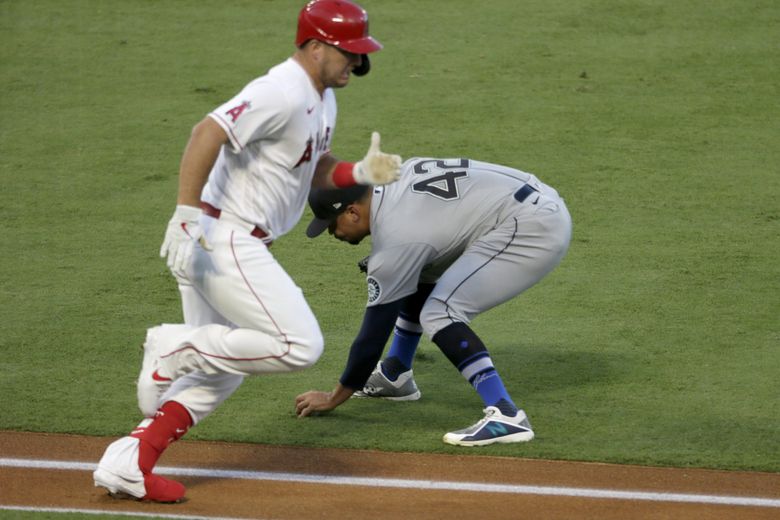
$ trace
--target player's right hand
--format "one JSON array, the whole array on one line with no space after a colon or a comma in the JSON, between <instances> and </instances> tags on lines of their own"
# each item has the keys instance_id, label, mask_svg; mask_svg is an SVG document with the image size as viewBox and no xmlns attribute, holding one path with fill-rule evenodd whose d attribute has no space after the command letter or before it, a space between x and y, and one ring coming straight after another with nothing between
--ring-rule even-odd
<instances>
[{"instance_id":1,"label":"player's right hand","mask_svg":"<svg viewBox=\"0 0 780 520\"><path fill-rule=\"evenodd\" d=\"M321 412L325 412L334 409L337 405L332 402L332 392L309 391L296 397L296 415L300 418L309 416Z\"/></svg>"},{"instance_id":2,"label":"player's right hand","mask_svg":"<svg viewBox=\"0 0 780 520\"><path fill-rule=\"evenodd\" d=\"M193 251L195 243L199 242L204 249L211 250L210 246L206 241L199 220L202 212L200 208L184 205L177 205L176 209L168 224L163 243L160 250L160 258L167 258L167 265L176 276L185 276L185 270Z\"/></svg>"},{"instance_id":3,"label":"player's right hand","mask_svg":"<svg viewBox=\"0 0 780 520\"><path fill-rule=\"evenodd\" d=\"M378 185L391 183L397 180L400 176L400 169L402 162L402 158L398 155L384 153L380 149L380 134L377 132L373 132L369 149L364 159L354 165L353 174L356 183L361 184Z\"/></svg>"}]
</instances>

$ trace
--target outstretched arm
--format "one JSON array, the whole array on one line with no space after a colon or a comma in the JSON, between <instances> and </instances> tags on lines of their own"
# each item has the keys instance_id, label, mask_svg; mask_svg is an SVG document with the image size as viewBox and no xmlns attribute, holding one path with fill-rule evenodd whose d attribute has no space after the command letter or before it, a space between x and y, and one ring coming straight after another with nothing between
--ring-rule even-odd
<instances>
[{"instance_id":1,"label":"outstretched arm","mask_svg":"<svg viewBox=\"0 0 780 520\"><path fill-rule=\"evenodd\" d=\"M402 159L399 155L383 153L380 149L380 136L379 132L373 132L370 146L366 155L361 161L355 163L340 161L328 153L321 157L317 165L314 178L312 183L314 187L327 189L348 187L356 184L371 185L379 185L393 183L399 178Z\"/></svg>"},{"instance_id":2,"label":"outstretched arm","mask_svg":"<svg viewBox=\"0 0 780 520\"><path fill-rule=\"evenodd\" d=\"M393 329L401 305L402 299L392 302L367 308L360 331L351 347L346 367L339 382L332 392L310 391L296 397L296 414L300 417L305 417L315 412L322 412L329 411L339 406L345 401L356 391L362 389L381 356L388 338Z\"/></svg>"}]
</instances>

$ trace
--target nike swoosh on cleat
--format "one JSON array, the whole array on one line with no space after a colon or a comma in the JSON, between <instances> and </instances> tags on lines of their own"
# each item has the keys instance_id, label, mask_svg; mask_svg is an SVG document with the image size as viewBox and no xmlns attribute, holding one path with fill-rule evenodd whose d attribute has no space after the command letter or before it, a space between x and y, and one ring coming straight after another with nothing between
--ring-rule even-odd
<instances>
[{"instance_id":1,"label":"nike swoosh on cleat","mask_svg":"<svg viewBox=\"0 0 780 520\"><path fill-rule=\"evenodd\" d=\"M166 378L160 375L159 374L157 370L155 370L152 375L152 379L155 381L162 382L168 382L172 381L170 378Z\"/></svg>"}]
</instances>

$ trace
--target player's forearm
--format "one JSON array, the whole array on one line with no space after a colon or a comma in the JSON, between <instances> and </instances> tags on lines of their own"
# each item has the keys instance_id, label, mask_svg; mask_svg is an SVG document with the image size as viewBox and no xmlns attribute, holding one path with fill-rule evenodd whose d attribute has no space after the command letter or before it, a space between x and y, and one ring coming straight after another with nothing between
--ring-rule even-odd
<instances>
[{"instance_id":1,"label":"player's forearm","mask_svg":"<svg viewBox=\"0 0 780 520\"><path fill-rule=\"evenodd\" d=\"M207 117L194 127L189 141L185 149L181 162L179 176L179 187L177 203L180 204L198 207L200 202L201 193L223 144L227 143L227 136L223 129L209 117Z\"/></svg>"},{"instance_id":2,"label":"player's forearm","mask_svg":"<svg viewBox=\"0 0 780 520\"><path fill-rule=\"evenodd\" d=\"M336 387L330 394L330 403L333 407L331 409L335 408L349 399L353 395L356 390L348 387L343 386L341 383L337 383Z\"/></svg>"},{"instance_id":3,"label":"player's forearm","mask_svg":"<svg viewBox=\"0 0 780 520\"><path fill-rule=\"evenodd\" d=\"M346 188L356 184L367 185L379 185L393 183L399 178L402 159L399 155L383 153L380 149L380 136L378 132L373 132L371 138L371 144L365 158L355 163L337 160L328 153L321 157L315 170L315 175L312 183L315 188Z\"/></svg>"},{"instance_id":4,"label":"player's forearm","mask_svg":"<svg viewBox=\"0 0 780 520\"><path fill-rule=\"evenodd\" d=\"M332 189L336 187L333 181L333 172L339 160L329 153L327 153L320 158L317 164L312 182L312 187L320 189Z\"/></svg>"},{"instance_id":5,"label":"player's forearm","mask_svg":"<svg viewBox=\"0 0 780 520\"><path fill-rule=\"evenodd\" d=\"M356 183L353 172L356 164L349 162L341 161L329 153L322 156L317 165L312 182L312 187L320 189L328 189L343 188L351 186Z\"/></svg>"},{"instance_id":6,"label":"player's forearm","mask_svg":"<svg viewBox=\"0 0 780 520\"><path fill-rule=\"evenodd\" d=\"M380 358L388 338L392 332L401 304L401 300L396 301L367 308L364 317L360 330L351 347L346 366L340 378L340 384L345 387L362 389Z\"/></svg>"},{"instance_id":7,"label":"player's forearm","mask_svg":"<svg viewBox=\"0 0 780 520\"><path fill-rule=\"evenodd\" d=\"M378 341L372 342L356 340L352 345L345 368L339 380L339 384L346 387L361 389L365 384L382 355L384 344Z\"/></svg>"}]
</instances>

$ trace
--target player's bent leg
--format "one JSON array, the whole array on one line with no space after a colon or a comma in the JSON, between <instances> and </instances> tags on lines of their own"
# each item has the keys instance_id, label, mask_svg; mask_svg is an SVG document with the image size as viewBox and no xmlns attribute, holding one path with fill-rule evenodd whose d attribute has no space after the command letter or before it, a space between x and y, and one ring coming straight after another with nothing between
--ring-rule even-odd
<instances>
[{"instance_id":1,"label":"player's bent leg","mask_svg":"<svg viewBox=\"0 0 780 520\"><path fill-rule=\"evenodd\" d=\"M508 219L497 228L473 243L441 276L421 312L420 320L426 334L430 337L453 322L469 323L476 316L515 297L536 284L558 265L567 251L571 235L571 219L565 205L561 202L555 205L555 211L528 216Z\"/></svg>"},{"instance_id":2,"label":"player's bent leg","mask_svg":"<svg viewBox=\"0 0 780 520\"><path fill-rule=\"evenodd\" d=\"M437 332L433 337L433 341L477 392L485 405L486 417L472 427L446 434L443 440L451 444L472 445L483 445L498 442L520 442L532 440L533 434L524 411L518 409L504 385L501 377L495 367L486 347L478 336L465 323L455 322Z\"/></svg>"},{"instance_id":3,"label":"player's bent leg","mask_svg":"<svg viewBox=\"0 0 780 520\"><path fill-rule=\"evenodd\" d=\"M307 337L293 335L277 338L264 332L246 328L235 329L221 325L209 325L192 330L177 343L162 346L160 350L159 374L174 380L186 374L198 371L212 375L220 373L227 373L239 375L253 375L294 371L303 369L312 365L319 359L324 347L324 341L319 330Z\"/></svg>"},{"instance_id":4,"label":"player's bent leg","mask_svg":"<svg viewBox=\"0 0 780 520\"><path fill-rule=\"evenodd\" d=\"M168 392L174 382L171 377L164 377L159 374L159 345L161 341L160 335L164 343L175 343L178 336L184 336L186 332L203 325L214 324L230 325L229 321L218 313L188 280L180 278L178 287L180 292L185 325L163 325L149 329L143 347L144 354L142 367L137 384L137 393L139 408L145 417L152 417L163 403L175 396L177 392ZM194 385L190 382L184 382L186 388ZM240 376L234 376L239 378L236 388L240 383ZM210 392L207 388L203 392ZM233 388L227 395L233 392Z\"/></svg>"},{"instance_id":5,"label":"player's bent leg","mask_svg":"<svg viewBox=\"0 0 780 520\"><path fill-rule=\"evenodd\" d=\"M198 424L215 410L231 395L239 388L245 377L233 374L221 374L209 375L202 372L194 372L177 379L161 398L161 402L175 401L185 407L191 416L194 425Z\"/></svg>"},{"instance_id":6,"label":"player's bent leg","mask_svg":"<svg viewBox=\"0 0 780 520\"><path fill-rule=\"evenodd\" d=\"M429 283L419 283L416 292L404 298L396 322L390 347L381 369L383 373L390 381L394 381L403 373L411 369L416 351L424 329L420 324L420 311L436 284Z\"/></svg>"},{"instance_id":7,"label":"player's bent leg","mask_svg":"<svg viewBox=\"0 0 780 520\"><path fill-rule=\"evenodd\" d=\"M211 324L219 324L231 326L233 325L215 309L197 289L197 288L187 281L183 282L180 281L178 286L180 294L184 319L185 324L195 327Z\"/></svg>"},{"instance_id":8,"label":"player's bent leg","mask_svg":"<svg viewBox=\"0 0 780 520\"><path fill-rule=\"evenodd\" d=\"M196 294L191 294L186 287L182 287L183 303L186 309L185 295L199 306L206 304L227 323L210 324L199 327L177 345L163 345L161 349L162 367L173 378L195 371L202 371L208 374L223 373L250 375L297 370L309 367L317 361L322 353L324 342L319 326L301 290L278 263L268 249L258 243L256 238L235 232L228 227L215 225L209 238L212 243L224 246L208 254L200 250L196 251L196 262L208 263L208 269L202 269L190 276Z\"/></svg>"},{"instance_id":9,"label":"player's bent leg","mask_svg":"<svg viewBox=\"0 0 780 520\"><path fill-rule=\"evenodd\" d=\"M172 377L160 375L160 355L159 348L161 337L165 338L182 336L191 329L184 325L173 325L165 324L160 326L149 329L143 346L143 358L142 365L137 382L137 396L139 408L145 417L152 417L156 412L161 404L160 398L172 384Z\"/></svg>"}]
</instances>

